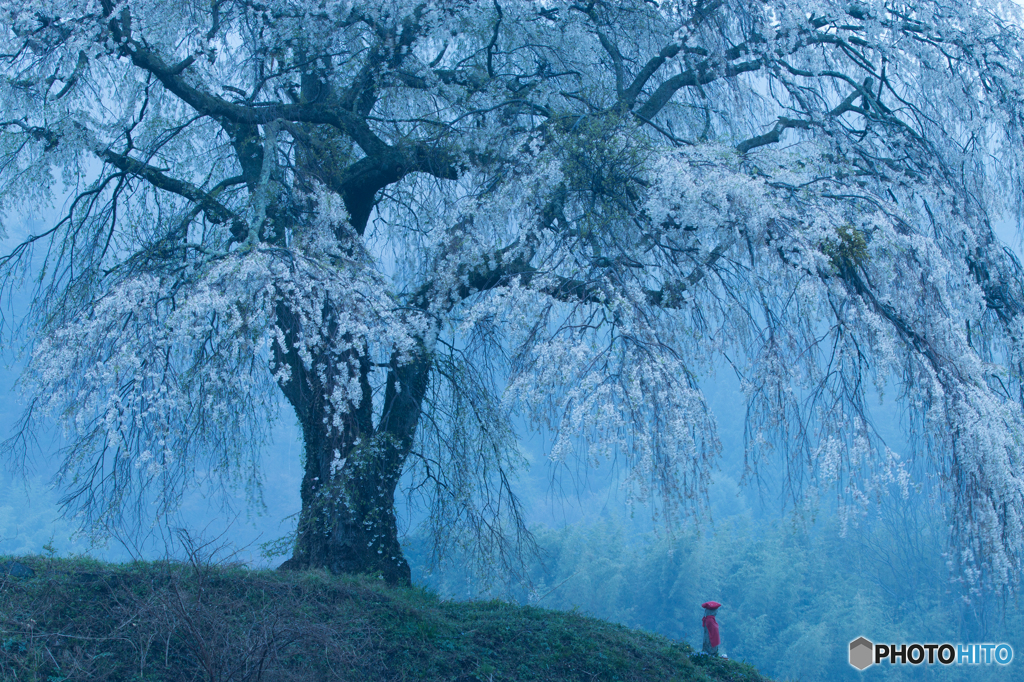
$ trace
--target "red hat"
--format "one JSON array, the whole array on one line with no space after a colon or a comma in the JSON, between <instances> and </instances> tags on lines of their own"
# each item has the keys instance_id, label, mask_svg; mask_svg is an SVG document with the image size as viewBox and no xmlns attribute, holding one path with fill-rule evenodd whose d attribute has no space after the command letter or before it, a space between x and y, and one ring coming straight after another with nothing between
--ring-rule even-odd
<instances>
[{"instance_id":1,"label":"red hat","mask_svg":"<svg viewBox=\"0 0 1024 682\"><path fill-rule=\"evenodd\" d=\"M702 604L702 608L709 609L717 609L721 607L721 604L715 601L709 601Z\"/></svg>"}]
</instances>

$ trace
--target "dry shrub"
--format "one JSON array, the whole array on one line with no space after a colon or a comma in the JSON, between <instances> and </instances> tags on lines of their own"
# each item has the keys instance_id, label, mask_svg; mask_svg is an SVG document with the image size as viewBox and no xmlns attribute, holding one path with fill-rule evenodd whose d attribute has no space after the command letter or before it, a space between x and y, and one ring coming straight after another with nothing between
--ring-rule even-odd
<instances>
[{"instance_id":1,"label":"dry shrub","mask_svg":"<svg viewBox=\"0 0 1024 682\"><path fill-rule=\"evenodd\" d=\"M36 570L36 577L26 580L0 578L0 680L43 680L53 682L80 680L201 680L205 682L249 682L360 678L360 672L386 665L380 654L380 632L357 612L349 588L333 585L329 576L284 576L270 572L251 571L215 559L217 552L183 534L185 560L109 567L65 560L26 559Z\"/></svg>"}]
</instances>

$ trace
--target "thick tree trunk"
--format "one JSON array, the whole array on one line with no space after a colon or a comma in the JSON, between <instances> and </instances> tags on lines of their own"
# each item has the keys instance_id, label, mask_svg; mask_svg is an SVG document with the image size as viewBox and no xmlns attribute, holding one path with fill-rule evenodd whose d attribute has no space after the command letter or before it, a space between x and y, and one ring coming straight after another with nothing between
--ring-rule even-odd
<instances>
[{"instance_id":1,"label":"thick tree trunk","mask_svg":"<svg viewBox=\"0 0 1024 682\"><path fill-rule=\"evenodd\" d=\"M382 412L375 427L373 423L372 394L369 381L370 363L365 355L334 356L325 352L314 358L313 367L322 366L325 371L306 370L294 350L277 356L291 367L291 377L281 388L295 409L302 429L305 452L305 469L301 490L302 503L294 555L279 568L286 569L326 568L333 573L359 573L379 575L390 584L410 584L410 570L401 550L394 508L396 486L412 445L425 391L429 365L426 353L402 366L393 358L388 373ZM363 391L359 405L349 405L341 415L328 402L336 384L357 377ZM281 306L277 316L287 337L296 338L297 327L293 316Z\"/></svg>"}]
</instances>

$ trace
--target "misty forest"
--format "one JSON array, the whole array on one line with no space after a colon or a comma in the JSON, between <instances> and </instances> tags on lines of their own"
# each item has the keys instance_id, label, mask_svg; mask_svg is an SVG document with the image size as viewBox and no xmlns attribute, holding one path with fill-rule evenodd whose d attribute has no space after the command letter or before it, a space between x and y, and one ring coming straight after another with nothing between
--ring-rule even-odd
<instances>
[{"instance_id":1,"label":"misty forest","mask_svg":"<svg viewBox=\"0 0 1024 682\"><path fill-rule=\"evenodd\" d=\"M861 679L847 661L847 643L860 635L895 641L1007 641L1024 655L1020 586L1024 557L1024 271L1016 251L1024 221L1024 11L1002 0L587 0L0 0L0 342L3 354L0 550L6 556L52 553L138 558L173 555L185 527L254 566L372 575L390 585L422 585L452 600L491 598L581 612L701 645L700 602L718 599L727 654L781 680ZM875 679L1012 679L1012 669L889 669L862 673Z\"/></svg>"}]
</instances>

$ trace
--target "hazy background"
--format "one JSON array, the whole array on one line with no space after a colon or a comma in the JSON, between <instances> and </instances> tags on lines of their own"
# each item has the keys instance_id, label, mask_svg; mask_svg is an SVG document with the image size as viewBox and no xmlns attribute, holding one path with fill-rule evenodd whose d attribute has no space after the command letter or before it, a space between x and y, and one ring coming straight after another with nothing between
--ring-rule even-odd
<instances>
[{"instance_id":1,"label":"hazy background","mask_svg":"<svg viewBox=\"0 0 1024 682\"><path fill-rule=\"evenodd\" d=\"M880 506L843 528L829 499L813 500L801 510L785 509L769 477L762 490L742 485L744 399L730 371L705 379L703 387L718 421L723 454L710 491L710 513L704 521L670 529L652 521L649 508L627 508L617 493L616 472L610 465L591 471L553 467L544 455L544 437L521 433L521 448L530 465L517 484L542 554L529 568L532 584L507 589L487 576L470 575L452 565L430 568L426 539L412 530L404 539L415 582L447 598L499 597L544 607L571 610L649 630L701 647L700 603L711 598L724 603L719 615L725 648L731 658L746 660L777 680L1024 680L1024 612L1018 599L966 593L951 580L943 553L945 532L940 516L923 495L888 495ZM294 529L300 505L301 439L292 411L283 404L270 441L262 450L265 510L250 504L241 492L194 491L183 504L180 523L197 535L230 547L223 552L256 567L274 567L286 557L265 557L260 545L284 537ZM47 457L55 443L43 441L23 476L0 466L0 555L83 554L110 561L161 557L165 551L158 538L134 547L115 543L93 548L71 536L75 526L58 514L59 493L48 486L55 466ZM874 666L861 674L847 664L847 643L862 635L876 642L1008 642L1017 654L1011 666ZM21 364L16 348L4 347L0 356L0 438L7 437L23 407L14 386ZM897 453L903 449L892 400L874 408L873 420ZM27 291L3 304L17 316L24 311ZM29 226L6 224L11 236L0 248L2 252ZM403 523L414 526L418 513L402 506ZM1012 232L1004 228L1000 237L1016 245Z\"/></svg>"}]
</instances>

